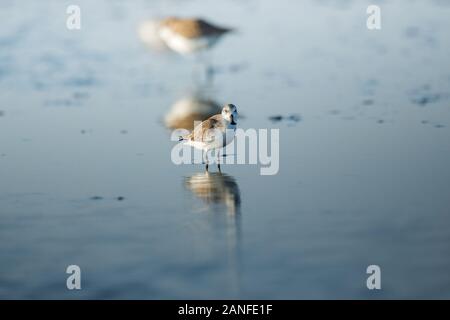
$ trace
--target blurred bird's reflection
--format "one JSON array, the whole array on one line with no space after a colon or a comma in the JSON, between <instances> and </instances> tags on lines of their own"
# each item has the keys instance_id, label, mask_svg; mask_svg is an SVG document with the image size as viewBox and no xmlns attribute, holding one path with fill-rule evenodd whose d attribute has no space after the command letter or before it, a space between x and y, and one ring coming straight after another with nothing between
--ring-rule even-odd
<instances>
[{"instance_id":1,"label":"blurred bird's reflection","mask_svg":"<svg viewBox=\"0 0 450 320\"><path fill-rule=\"evenodd\" d=\"M170 129L185 129L192 130L194 126L194 121L201 121L205 120L211 116L221 112L220 104L210 99L201 97L200 95L194 94L194 95L180 99L172 105L171 109L166 115L164 121L166 126Z\"/></svg>"}]
</instances>

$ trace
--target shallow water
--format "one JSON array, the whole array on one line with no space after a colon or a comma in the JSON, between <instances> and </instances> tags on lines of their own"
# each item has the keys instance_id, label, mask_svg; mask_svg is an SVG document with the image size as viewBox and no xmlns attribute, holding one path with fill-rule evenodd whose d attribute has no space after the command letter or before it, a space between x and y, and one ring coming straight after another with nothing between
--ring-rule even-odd
<instances>
[{"instance_id":1,"label":"shallow water","mask_svg":"<svg viewBox=\"0 0 450 320\"><path fill-rule=\"evenodd\" d=\"M0 111L0 298L9 298L351 298L450 298L450 169L450 37L450 7L444 1L382 1L382 31L368 31L366 27L366 1L230 1L207 5L207 1L78 1L82 10L82 30L69 32L65 27L66 4L55 1L18 3L12 0L0 2ZM280 171L275 176L261 176L257 165L224 165L222 174L205 174L202 165L175 166L170 159L170 131L164 125L168 113L179 100L200 98L236 104L243 117L238 124L242 128L280 128ZM199 79L196 60L153 50L140 43L135 27L147 18L172 14L201 15L219 24L235 26L239 31L224 38L210 54L215 73L212 84ZM382 291L369 291L366 287L366 267L372 263L382 267ZM82 271L82 291L66 290L67 265L78 264Z\"/></svg>"}]
</instances>

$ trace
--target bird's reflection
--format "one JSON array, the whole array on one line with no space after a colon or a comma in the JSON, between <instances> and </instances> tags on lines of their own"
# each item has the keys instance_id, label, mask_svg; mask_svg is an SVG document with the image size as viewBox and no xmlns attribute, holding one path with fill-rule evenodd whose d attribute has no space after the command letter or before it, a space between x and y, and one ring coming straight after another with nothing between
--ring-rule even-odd
<instances>
[{"instance_id":1,"label":"bird's reflection","mask_svg":"<svg viewBox=\"0 0 450 320\"><path fill-rule=\"evenodd\" d=\"M220 211L221 207L225 208L226 213L231 216L240 215L240 210L241 200L239 188L234 178L226 174L219 172L206 172L204 173L198 173L188 177L185 180L185 187L206 204L208 211Z\"/></svg>"},{"instance_id":2,"label":"bird's reflection","mask_svg":"<svg viewBox=\"0 0 450 320\"><path fill-rule=\"evenodd\" d=\"M240 245L241 241L241 196L238 184L232 176L219 172L207 172L203 173L199 173L186 177L184 183L185 188L193 193L205 206L202 211L206 211L214 217L220 219L221 223L212 223L211 226L215 229L215 234L225 234L225 239L227 251L226 259L229 272L227 282L235 297L239 297L241 293L240 269L241 263Z\"/></svg>"},{"instance_id":3,"label":"bird's reflection","mask_svg":"<svg viewBox=\"0 0 450 320\"><path fill-rule=\"evenodd\" d=\"M165 117L164 121L166 126L170 129L179 129L181 128L191 130L193 129L195 121L203 121L211 116L221 112L220 104L219 104L211 99L203 97L199 94L194 94L178 100L174 103Z\"/></svg>"}]
</instances>

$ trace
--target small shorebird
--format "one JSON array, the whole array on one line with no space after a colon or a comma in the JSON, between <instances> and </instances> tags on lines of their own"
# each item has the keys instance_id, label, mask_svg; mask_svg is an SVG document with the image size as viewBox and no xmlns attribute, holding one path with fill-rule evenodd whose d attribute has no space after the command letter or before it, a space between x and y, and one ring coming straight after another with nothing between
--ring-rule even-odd
<instances>
[{"instance_id":1,"label":"small shorebird","mask_svg":"<svg viewBox=\"0 0 450 320\"><path fill-rule=\"evenodd\" d=\"M148 20L142 23L138 29L138 33L142 41L154 48L161 49L163 44L172 50L176 52L184 55L210 48L216 44L221 37L233 29L224 27L220 27L199 18L187 18L167 17L169 18Z\"/></svg>"},{"instance_id":2,"label":"small shorebird","mask_svg":"<svg viewBox=\"0 0 450 320\"><path fill-rule=\"evenodd\" d=\"M150 20L143 22L139 27L138 32L139 36L143 42L158 51L164 51L164 49L169 49L182 55L186 55L197 53L196 57L200 63L200 67L205 68L207 81L213 81L214 70L209 62L210 58L205 53L207 49L211 48L226 34L233 30L230 28L217 26L200 18L189 18L167 17L168 18Z\"/></svg>"},{"instance_id":3,"label":"small shorebird","mask_svg":"<svg viewBox=\"0 0 450 320\"><path fill-rule=\"evenodd\" d=\"M237 124L236 122L238 114L236 106L232 104L226 104L223 108L221 113L213 116L197 125L191 133L185 136L180 136L179 141L185 141L186 144L202 150L205 152L206 162L206 170L208 170L209 163L207 152L214 149L219 149L217 157L218 161L218 168L220 171L220 149L228 145L234 138Z\"/></svg>"},{"instance_id":4,"label":"small shorebird","mask_svg":"<svg viewBox=\"0 0 450 320\"><path fill-rule=\"evenodd\" d=\"M159 35L169 48L181 54L185 54L194 52L214 46L223 35L231 31L230 28L216 26L202 19L192 18L182 18L170 17L160 21Z\"/></svg>"}]
</instances>

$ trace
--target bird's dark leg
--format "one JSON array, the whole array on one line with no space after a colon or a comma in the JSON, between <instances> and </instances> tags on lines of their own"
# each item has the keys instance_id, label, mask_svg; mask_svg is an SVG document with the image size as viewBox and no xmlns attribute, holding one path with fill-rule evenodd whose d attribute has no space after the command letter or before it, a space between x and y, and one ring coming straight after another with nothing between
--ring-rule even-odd
<instances>
[{"instance_id":1,"label":"bird's dark leg","mask_svg":"<svg viewBox=\"0 0 450 320\"><path fill-rule=\"evenodd\" d=\"M221 172L220 159L220 148L218 151L217 160L217 164L219 172Z\"/></svg>"},{"instance_id":2,"label":"bird's dark leg","mask_svg":"<svg viewBox=\"0 0 450 320\"><path fill-rule=\"evenodd\" d=\"M206 164L206 171L208 171L209 167L208 153L207 152L209 151L205 150L205 154Z\"/></svg>"}]
</instances>

